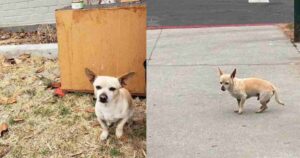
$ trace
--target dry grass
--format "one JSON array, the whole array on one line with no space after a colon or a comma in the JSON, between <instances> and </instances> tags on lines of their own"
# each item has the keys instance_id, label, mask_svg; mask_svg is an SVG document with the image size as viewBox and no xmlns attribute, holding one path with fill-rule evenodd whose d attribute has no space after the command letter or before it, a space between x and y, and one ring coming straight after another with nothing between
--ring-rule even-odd
<instances>
[{"instance_id":1,"label":"dry grass","mask_svg":"<svg viewBox=\"0 0 300 158\"><path fill-rule=\"evenodd\" d=\"M39 25L39 27L38 26L37 31L29 32L22 31L18 32L15 32L0 30L0 45L6 45L15 44L13 45L20 44L30 44L49 43L57 43L56 30L55 26L49 25Z\"/></svg>"},{"instance_id":2,"label":"dry grass","mask_svg":"<svg viewBox=\"0 0 300 158\"><path fill-rule=\"evenodd\" d=\"M118 140L114 135L114 127L111 131L111 134L108 140L101 142L99 138L101 129L96 123L96 118L94 113L85 112L86 108L93 108L94 102L91 95L80 93L70 93L61 98L53 95L53 90L48 88L49 83L55 81L59 81L59 72L58 65L56 60L49 60L39 57L32 57L25 59L17 59L17 64L10 65L2 62L5 57L0 57L0 118L0 123L9 123L9 131L4 134L0 139L0 158L2 153L8 158L29 157L96 157L145 157L146 143L146 125L145 112L146 106L144 100L135 99L135 112L134 120L130 127L126 126L124 139ZM46 69L38 74L36 71L42 67Z\"/></svg>"},{"instance_id":3,"label":"dry grass","mask_svg":"<svg viewBox=\"0 0 300 158\"><path fill-rule=\"evenodd\" d=\"M280 24L278 25L279 27L289 39L293 42L294 40L294 24Z\"/></svg>"}]
</instances>

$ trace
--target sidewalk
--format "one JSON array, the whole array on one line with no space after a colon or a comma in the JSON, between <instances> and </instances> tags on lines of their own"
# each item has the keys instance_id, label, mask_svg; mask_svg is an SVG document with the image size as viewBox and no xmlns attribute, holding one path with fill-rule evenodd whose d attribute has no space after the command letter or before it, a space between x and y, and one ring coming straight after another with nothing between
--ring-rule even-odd
<instances>
[{"instance_id":1,"label":"sidewalk","mask_svg":"<svg viewBox=\"0 0 300 158\"><path fill-rule=\"evenodd\" d=\"M230 27L187 29L155 30L148 31L148 58L152 59L148 62L147 75L148 84L147 101L148 108L147 115L147 145L149 158L272 158L296 158L300 157L300 68L300 55L295 48L277 27L278 26L268 26ZM243 78L253 76L260 77L271 81L278 87L281 100L286 103L285 107L278 105L273 98L269 104L269 109L263 114L254 113L260 106L256 99L246 100L244 115L237 115L233 111L237 103L228 93L220 91L219 78L217 69L218 65L226 72L230 72L237 67L237 77ZM158 36L158 41L154 50L151 54Z\"/></svg>"}]
</instances>

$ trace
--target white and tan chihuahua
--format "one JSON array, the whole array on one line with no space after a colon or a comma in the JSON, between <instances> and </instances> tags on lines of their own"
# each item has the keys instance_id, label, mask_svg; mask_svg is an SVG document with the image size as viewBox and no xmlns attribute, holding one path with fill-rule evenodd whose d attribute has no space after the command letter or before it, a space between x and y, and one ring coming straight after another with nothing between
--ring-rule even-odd
<instances>
[{"instance_id":1,"label":"white and tan chihuahua","mask_svg":"<svg viewBox=\"0 0 300 158\"><path fill-rule=\"evenodd\" d=\"M126 85L125 82L128 78L132 77L135 73L133 72L128 73L117 78L108 76L95 76L97 75L86 67L85 72L89 80L93 85L94 89L94 93L96 98L95 113L100 124L102 128L102 132L99 139L103 140L107 139L109 133L108 128L114 123L118 122L115 133L117 138L121 138L123 134L123 128L126 123L131 117L133 114L132 99L131 95L127 89L123 88L124 85Z\"/></svg>"},{"instance_id":2,"label":"white and tan chihuahua","mask_svg":"<svg viewBox=\"0 0 300 158\"><path fill-rule=\"evenodd\" d=\"M224 74L222 70L218 67L220 78L221 90L224 91L228 91L233 97L237 99L238 105L238 110L235 110L238 114L242 114L245 101L249 98L252 97L257 97L261 104L261 106L257 113L261 113L265 111L268 107L267 108L267 103L269 102L273 95L275 95L275 99L278 104L284 105L279 99L277 91L277 89L273 84L268 81L262 79L256 78L248 78L240 79L235 77L236 73L236 69L230 74Z\"/></svg>"}]
</instances>

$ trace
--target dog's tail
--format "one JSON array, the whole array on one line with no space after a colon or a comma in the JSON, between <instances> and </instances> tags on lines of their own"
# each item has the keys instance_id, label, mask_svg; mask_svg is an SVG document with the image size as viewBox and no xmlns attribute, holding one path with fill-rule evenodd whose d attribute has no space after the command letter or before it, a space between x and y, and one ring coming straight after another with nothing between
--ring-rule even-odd
<instances>
[{"instance_id":1,"label":"dog's tail","mask_svg":"<svg viewBox=\"0 0 300 158\"><path fill-rule=\"evenodd\" d=\"M274 85L273 87L274 88L273 93L274 93L276 102L281 105L285 105L285 104L281 102L278 95L277 89Z\"/></svg>"}]
</instances>

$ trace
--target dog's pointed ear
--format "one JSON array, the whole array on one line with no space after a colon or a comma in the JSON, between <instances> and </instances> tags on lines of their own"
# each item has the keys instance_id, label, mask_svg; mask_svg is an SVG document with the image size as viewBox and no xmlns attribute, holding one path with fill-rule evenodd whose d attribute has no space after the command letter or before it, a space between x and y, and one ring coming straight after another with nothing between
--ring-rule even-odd
<instances>
[{"instance_id":1,"label":"dog's pointed ear","mask_svg":"<svg viewBox=\"0 0 300 158\"><path fill-rule=\"evenodd\" d=\"M118 78L121 85L121 86L125 86L126 84L126 82L125 81L130 78L134 75L135 75L135 72L131 72L127 73L123 75L122 75L119 77Z\"/></svg>"},{"instance_id":2,"label":"dog's pointed ear","mask_svg":"<svg viewBox=\"0 0 300 158\"><path fill-rule=\"evenodd\" d=\"M231 78L235 78L236 73L236 69L234 69L234 70L231 74Z\"/></svg>"},{"instance_id":3,"label":"dog's pointed ear","mask_svg":"<svg viewBox=\"0 0 300 158\"><path fill-rule=\"evenodd\" d=\"M93 83L96 77L96 74L94 72L87 68L85 68L85 73L91 83Z\"/></svg>"},{"instance_id":4,"label":"dog's pointed ear","mask_svg":"<svg viewBox=\"0 0 300 158\"><path fill-rule=\"evenodd\" d=\"M223 71L218 67L220 77L222 74L223 76Z\"/></svg>"}]
</instances>

